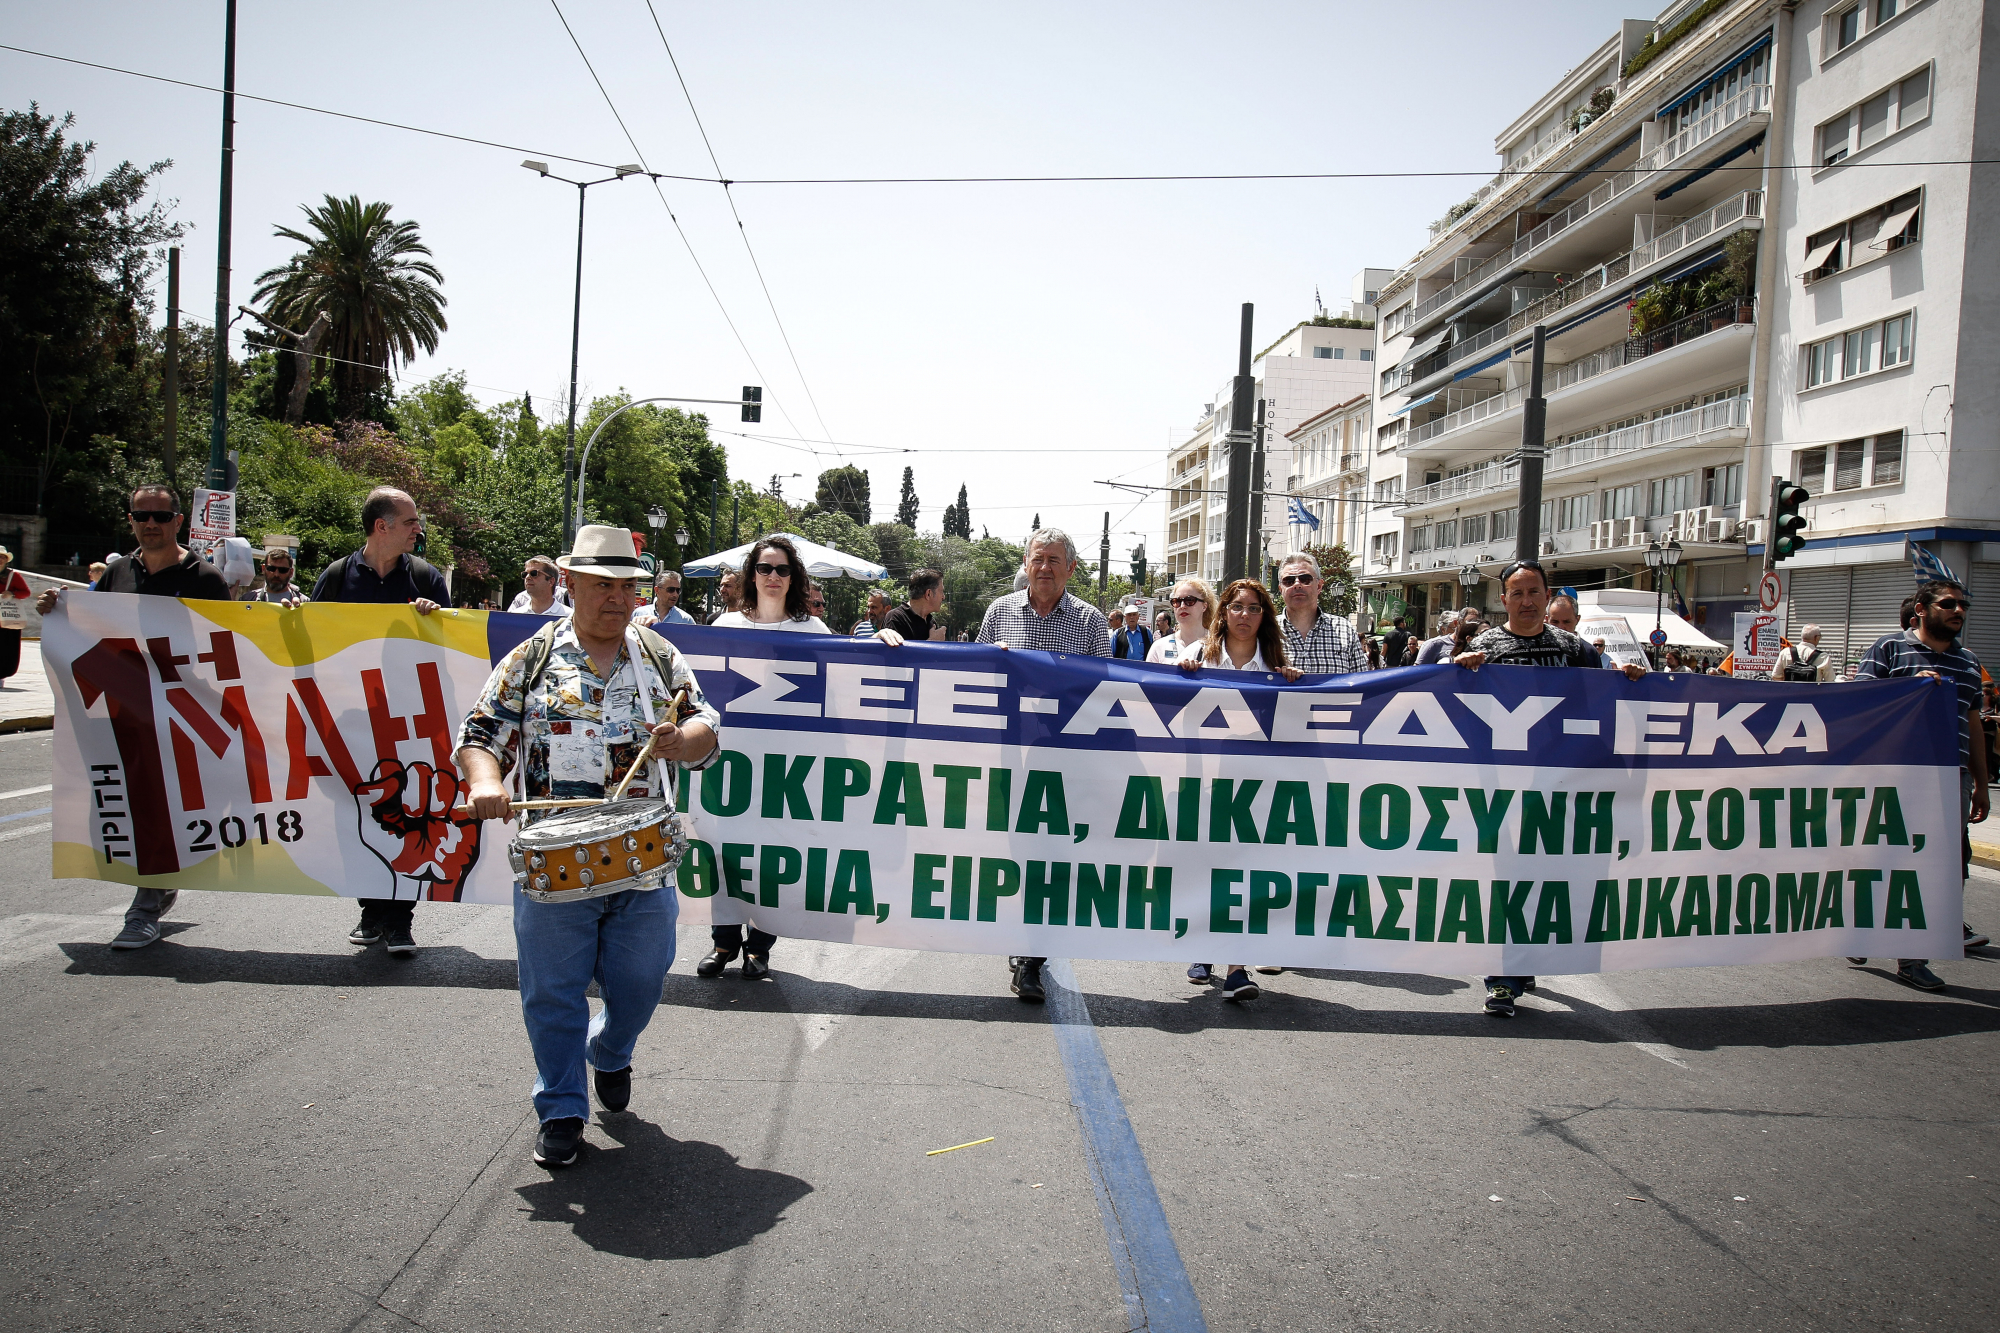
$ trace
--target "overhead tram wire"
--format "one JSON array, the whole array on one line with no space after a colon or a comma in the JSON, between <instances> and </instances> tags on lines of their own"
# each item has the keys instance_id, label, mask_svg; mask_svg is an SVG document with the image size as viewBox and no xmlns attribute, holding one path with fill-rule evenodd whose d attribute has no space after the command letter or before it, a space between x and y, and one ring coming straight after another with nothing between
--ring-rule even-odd
<instances>
[{"instance_id":1,"label":"overhead tram wire","mask_svg":"<svg viewBox=\"0 0 2000 1333\"><path fill-rule=\"evenodd\" d=\"M671 180L724 186L753 185L1090 184L1094 183L1308 181L1492 178L1494 170L1490 167L1468 170L1253 173L1196 173L929 177L734 178L647 172L655 180ZM611 170L614 164L403 123L238 91L237 98L438 138ZM0 50L210 93L221 93L218 87L2 43ZM2000 165L2000 158L1929 159L1908 161L1844 160L1843 168ZM1575 167L1537 167L1504 173L1513 178L1575 175ZM1708 169L1713 172L1762 172L1760 164L1725 164ZM1772 170L1820 171L1820 163L1775 163Z\"/></svg>"},{"instance_id":2,"label":"overhead tram wire","mask_svg":"<svg viewBox=\"0 0 2000 1333\"><path fill-rule=\"evenodd\" d=\"M661 203L703 282L760 382L767 386L771 401L794 431L799 430L760 366L706 271L660 186L661 174L652 172L635 139L556 0L550 0L551 5L642 167L647 167L646 173Z\"/></svg>"},{"instance_id":3,"label":"overhead tram wire","mask_svg":"<svg viewBox=\"0 0 2000 1333\"><path fill-rule=\"evenodd\" d=\"M745 248L789 357L822 431L831 439L832 432L825 422L799 361L748 236L727 181L723 179L722 188ZM686 83L651 0L646 0L646 4L697 128L719 179L724 175Z\"/></svg>"}]
</instances>

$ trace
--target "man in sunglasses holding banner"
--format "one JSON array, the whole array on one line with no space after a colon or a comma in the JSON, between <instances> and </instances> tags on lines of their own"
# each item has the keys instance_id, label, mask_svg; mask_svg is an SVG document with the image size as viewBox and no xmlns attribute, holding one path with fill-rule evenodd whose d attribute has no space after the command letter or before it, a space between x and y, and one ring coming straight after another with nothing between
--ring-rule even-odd
<instances>
[{"instance_id":1,"label":"man in sunglasses holding banner","mask_svg":"<svg viewBox=\"0 0 2000 1333\"><path fill-rule=\"evenodd\" d=\"M1322 571L1314 556L1297 553L1286 556L1280 565L1279 581L1284 609L1280 622L1288 658L1304 675L1345 674L1363 671L1367 666L1367 656L1357 631L1346 620L1320 611L1319 600L1324 585Z\"/></svg>"},{"instance_id":2,"label":"man in sunglasses holding banner","mask_svg":"<svg viewBox=\"0 0 2000 1333\"><path fill-rule=\"evenodd\" d=\"M1984 732L1980 714L1982 695L1981 664L1960 639L1972 602L1962 587L1946 581L1931 581L1919 588L1908 629L1880 638L1861 659L1855 680L1926 676L1949 685L1956 691L1955 706L1961 774L1961 817L1967 824L1985 821L1990 809ZM1946 984L1927 966L1927 959L1898 959L1897 980L1921 990L1942 990ZM1968 941L1975 937L1969 923L1963 927ZM1850 958L1857 966L1866 958Z\"/></svg>"},{"instance_id":3,"label":"man in sunglasses holding banner","mask_svg":"<svg viewBox=\"0 0 2000 1333\"><path fill-rule=\"evenodd\" d=\"M138 548L113 563L97 581L93 590L200 600L230 601L230 588L219 569L179 544L177 539L184 519L176 494L165 485L148 483L133 490L127 512ZM123 929L110 946L115 949L139 949L159 940L161 933L158 920L175 904L177 889L138 888L127 911ZM57 606L63 589L50 587L38 597L37 612L47 617Z\"/></svg>"}]
</instances>

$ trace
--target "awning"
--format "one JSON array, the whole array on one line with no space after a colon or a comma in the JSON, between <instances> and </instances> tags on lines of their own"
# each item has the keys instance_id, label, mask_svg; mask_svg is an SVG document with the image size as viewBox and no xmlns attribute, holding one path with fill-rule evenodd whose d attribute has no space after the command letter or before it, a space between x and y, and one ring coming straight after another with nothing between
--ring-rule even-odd
<instances>
[{"instance_id":1,"label":"awning","mask_svg":"<svg viewBox=\"0 0 2000 1333\"><path fill-rule=\"evenodd\" d=\"M881 580L888 575L884 566L792 534L776 534L785 537L793 544L811 577L823 579L847 577L865 581ZM752 542L727 551L686 562L681 570L687 577L713 577L731 570L740 570L756 543Z\"/></svg>"},{"instance_id":2,"label":"awning","mask_svg":"<svg viewBox=\"0 0 2000 1333\"><path fill-rule=\"evenodd\" d=\"M1656 116L1662 116L1678 108L1701 93L1704 89L1723 80L1728 70L1760 49L1769 46L1772 41L1772 34L1768 31L1722 60L1713 63L1710 68L1713 72L1700 79L1674 98L1662 104L1656 111ZM1738 92L1745 85L1739 82Z\"/></svg>"},{"instance_id":3,"label":"awning","mask_svg":"<svg viewBox=\"0 0 2000 1333\"><path fill-rule=\"evenodd\" d=\"M1653 198L1657 201L1666 199L1695 183L1739 157L1759 149L1763 144L1766 135L1760 133L1755 137L1690 174L1683 177L1667 188L1655 193Z\"/></svg>"},{"instance_id":4,"label":"awning","mask_svg":"<svg viewBox=\"0 0 2000 1333\"><path fill-rule=\"evenodd\" d=\"M1445 343L1450 336L1451 330L1447 328L1416 344L1399 359L1398 366L1411 365L1434 352Z\"/></svg>"},{"instance_id":5,"label":"awning","mask_svg":"<svg viewBox=\"0 0 2000 1333\"><path fill-rule=\"evenodd\" d=\"M1671 282L1724 261L1726 255L1719 246L1702 256L1676 268L1672 272L1654 277L1648 280L1648 285Z\"/></svg>"},{"instance_id":6,"label":"awning","mask_svg":"<svg viewBox=\"0 0 2000 1333\"><path fill-rule=\"evenodd\" d=\"M1416 408L1429 403L1438 397L1441 391L1437 391L1408 403L1395 411L1388 414L1390 418L1402 415Z\"/></svg>"},{"instance_id":7,"label":"awning","mask_svg":"<svg viewBox=\"0 0 2000 1333\"><path fill-rule=\"evenodd\" d=\"M1515 348L1510 344L1502 347L1497 353L1462 370L1454 375L1451 383L1456 383L1504 361L1515 355Z\"/></svg>"},{"instance_id":8,"label":"awning","mask_svg":"<svg viewBox=\"0 0 2000 1333\"><path fill-rule=\"evenodd\" d=\"M1609 628L1623 621L1634 643L1648 644L1655 625L1654 613L1650 610L1633 610L1586 606L1579 609L1579 634L1588 642L1594 637L1605 637L1609 648L1613 643L1613 634L1600 632L1594 635L1586 631L1585 626L1593 622ZM1667 636L1666 646L1719 654L1728 652L1728 645L1716 642L1669 609L1659 615L1658 626Z\"/></svg>"},{"instance_id":9,"label":"awning","mask_svg":"<svg viewBox=\"0 0 2000 1333\"><path fill-rule=\"evenodd\" d=\"M1824 267L1833 252L1839 245L1843 237L1838 237L1810 249L1807 254L1801 271L1802 275L1809 275Z\"/></svg>"},{"instance_id":10,"label":"awning","mask_svg":"<svg viewBox=\"0 0 2000 1333\"><path fill-rule=\"evenodd\" d=\"M1919 210L1921 205L1913 205L1892 215L1886 220L1874 241L1870 243L1870 248L1879 249L1886 249L1890 240L1902 233Z\"/></svg>"}]
</instances>

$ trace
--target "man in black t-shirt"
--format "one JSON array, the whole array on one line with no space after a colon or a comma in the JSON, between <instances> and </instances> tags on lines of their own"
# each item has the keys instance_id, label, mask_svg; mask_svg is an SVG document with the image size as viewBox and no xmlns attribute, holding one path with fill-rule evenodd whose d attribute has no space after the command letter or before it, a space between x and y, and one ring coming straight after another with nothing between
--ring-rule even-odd
<instances>
[{"instance_id":1,"label":"man in black t-shirt","mask_svg":"<svg viewBox=\"0 0 2000 1333\"><path fill-rule=\"evenodd\" d=\"M311 601L409 605L426 616L449 604L449 592L442 573L413 552L423 534L423 521L412 497L397 489L380 486L367 496L360 514L365 543L360 550L333 562L322 572L311 593ZM351 944L364 947L380 941L389 954L408 957L418 952L412 933L414 899L360 898L361 922L346 936Z\"/></svg>"},{"instance_id":2,"label":"man in black t-shirt","mask_svg":"<svg viewBox=\"0 0 2000 1333\"><path fill-rule=\"evenodd\" d=\"M162 484L144 484L133 491L127 513L138 548L113 563L96 582L92 591L128 593L196 600L230 601L229 585L216 567L179 545L178 538L184 518L175 492ZM127 911L123 928L110 947L125 950L143 948L162 937L158 921L176 902L178 889L138 888ZM39 597L36 610L46 617L60 601L61 588L48 588Z\"/></svg>"},{"instance_id":3,"label":"man in black t-shirt","mask_svg":"<svg viewBox=\"0 0 2000 1333\"><path fill-rule=\"evenodd\" d=\"M1523 666L1588 668L1599 665L1599 655L1575 634L1545 622L1551 595L1546 575L1538 561L1513 561L1500 573L1507 619L1481 632L1453 662L1471 670L1487 664ZM1487 976L1485 1011L1496 1016L1513 1017L1518 996L1535 988L1534 976ZM1634 680L1645 674L1645 667L1627 663L1622 670Z\"/></svg>"},{"instance_id":4,"label":"man in black t-shirt","mask_svg":"<svg viewBox=\"0 0 2000 1333\"><path fill-rule=\"evenodd\" d=\"M909 581L909 601L888 612L883 625L897 633L905 640L926 641L933 635L929 617L941 608L944 598L941 572L934 569L919 569L912 574Z\"/></svg>"}]
</instances>

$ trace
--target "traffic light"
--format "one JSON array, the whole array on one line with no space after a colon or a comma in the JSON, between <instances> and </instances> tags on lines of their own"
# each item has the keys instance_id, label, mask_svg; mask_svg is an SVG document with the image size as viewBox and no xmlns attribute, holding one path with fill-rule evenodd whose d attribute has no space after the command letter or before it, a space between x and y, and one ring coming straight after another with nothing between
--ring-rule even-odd
<instances>
[{"instance_id":1,"label":"traffic light","mask_svg":"<svg viewBox=\"0 0 2000 1333\"><path fill-rule=\"evenodd\" d=\"M1774 486L1768 547L1767 567L1798 553L1804 544L1803 532L1808 522L1799 509L1812 497L1805 488L1794 483L1778 480Z\"/></svg>"},{"instance_id":2,"label":"traffic light","mask_svg":"<svg viewBox=\"0 0 2000 1333\"><path fill-rule=\"evenodd\" d=\"M746 422L761 422L761 386L744 386L742 392L741 421Z\"/></svg>"},{"instance_id":3,"label":"traffic light","mask_svg":"<svg viewBox=\"0 0 2000 1333\"><path fill-rule=\"evenodd\" d=\"M1131 564L1133 586L1135 590L1142 593L1146 585L1147 564L1144 547L1140 546L1134 549L1132 553Z\"/></svg>"}]
</instances>

